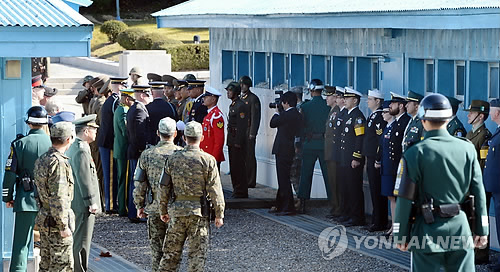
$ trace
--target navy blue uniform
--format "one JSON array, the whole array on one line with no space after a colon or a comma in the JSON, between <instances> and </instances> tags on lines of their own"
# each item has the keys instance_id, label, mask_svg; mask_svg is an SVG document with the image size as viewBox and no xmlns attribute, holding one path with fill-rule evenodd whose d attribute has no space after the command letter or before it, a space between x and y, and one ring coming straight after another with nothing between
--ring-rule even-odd
<instances>
[{"instance_id":1,"label":"navy blue uniform","mask_svg":"<svg viewBox=\"0 0 500 272\"><path fill-rule=\"evenodd\" d=\"M188 119L186 123L190 121L195 121L201 123L199 124L203 123L203 120L207 114L207 108L203 103L202 96L200 96L194 101L191 109L189 113Z\"/></svg>"},{"instance_id":2,"label":"navy blue uniform","mask_svg":"<svg viewBox=\"0 0 500 272\"><path fill-rule=\"evenodd\" d=\"M160 138L157 134L158 127L160 120L166 117L169 117L177 121L178 119L177 112L175 106L161 98L156 98L146 106L150 117L150 124L148 134L149 134L150 144L155 145L159 142Z\"/></svg>"}]
</instances>

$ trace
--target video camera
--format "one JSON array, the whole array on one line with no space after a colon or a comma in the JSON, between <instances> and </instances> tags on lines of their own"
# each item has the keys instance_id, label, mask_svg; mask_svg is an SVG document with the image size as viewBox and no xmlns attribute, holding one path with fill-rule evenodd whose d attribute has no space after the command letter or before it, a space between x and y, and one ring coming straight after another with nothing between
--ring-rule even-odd
<instances>
[{"instance_id":1,"label":"video camera","mask_svg":"<svg viewBox=\"0 0 500 272\"><path fill-rule=\"evenodd\" d=\"M280 90L279 91L275 91L275 95L277 95L277 97L275 97L275 101L268 104L270 109L274 109L277 108L282 109L281 100L281 95L283 95L284 91Z\"/></svg>"}]
</instances>

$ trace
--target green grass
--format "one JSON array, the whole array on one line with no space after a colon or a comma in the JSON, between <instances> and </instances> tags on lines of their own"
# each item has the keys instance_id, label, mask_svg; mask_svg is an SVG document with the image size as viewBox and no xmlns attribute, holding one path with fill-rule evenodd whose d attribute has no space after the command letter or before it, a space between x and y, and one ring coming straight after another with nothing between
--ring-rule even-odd
<instances>
[{"instance_id":1,"label":"green grass","mask_svg":"<svg viewBox=\"0 0 500 272\"><path fill-rule=\"evenodd\" d=\"M172 39L188 42L192 41L194 35L199 35L202 41L209 41L209 33L208 29L192 28L164 28L158 29L154 19L149 20L144 20L140 21L134 20L129 21L124 19L124 21L129 27L136 28L140 28L150 33L156 32L169 35L167 36ZM96 57L108 59L114 61L118 61L119 56L124 49L117 43L110 43L106 35L100 31L100 25L95 25L91 42L91 54Z\"/></svg>"}]
</instances>

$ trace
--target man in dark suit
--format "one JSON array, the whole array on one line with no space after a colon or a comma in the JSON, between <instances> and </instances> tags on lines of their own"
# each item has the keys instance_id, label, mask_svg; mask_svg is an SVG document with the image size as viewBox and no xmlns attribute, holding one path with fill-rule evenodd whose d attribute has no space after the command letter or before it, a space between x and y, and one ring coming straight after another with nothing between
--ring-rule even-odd
<instances>
[{"instance_id":1,"label":"man in dark suit","mask_svg":"<svg viewBox=\"0 0 500 272\"><path fill-rule=\"evenodd\" d=\"M127 157L130 162L130 175L134 174L140 154L146 149L147 144L151 144L148 136L150 117L146 105L152 101L152 96L149 85L146 86L140 85L133 86L134 91L135 103L130 108L127 113L127 127L129 144L127 151ZM131 181L129 184L128 197L128 217L133 222L138 222L137 215L132 193L134 189L134 185ZM128 179L132 181L132 176Z\"/></svg>"},{"instance_id":2,"label":"man in dark suit","mask_svg":"<svg viewBox=\"0 0 500 272\"><path fill-rule=\"evenodd\" d=\"M275 215L295 215L295 210L290 177L292 161L295 154L295 149L294 145L295 137L299 135L302 119L301 115L295 107L297 103L297 98L295 94L291 92L286 92L281 97L281 104L283 108L277 107L276 112L273 116L270 122L270 127L278 129L273 146L272 151L276 158L276 165L278 181L278 192L276 198L276 208L269 211L277 214Z\"/></svg>"},{"instance_id":3,"label":"man in dark suit","mask_svg":"<svg viewBox=\"0 0 500 272\"><path fill-rule=\"evenodd\" d=\"M188 120L183 121L186 123L190 121L196 121L202 124L203 120L208 113L207 108L203 103L202 99L204 92L204 87L205 81L197 80L187 80L188 86L189 94L192 99L193 103L189 113Z\"/></svg>"},{"instance_id":4,"label":"man in dark suit","mask_svg":"<svg viewBox=\"0 0 500 272\"><path fill-rule=\"evenodd\" d=\"M127 77L110 77L111 94L107 98L100 110L100 130L97 138L97 142L99 149L103 171L104 196L105 202L104 204L106 213L111 213L110 199L111 199L110 193L111 159L112 161L111 151L113 148L114 135L113 120L114 113L119 104L120 90L125 88ZM116 166L113 162L113 180L112 185L113 211L117 212L118 208L117 199L117 191L118 187L117 180L117 173Z\"/></svg>"},{"instance_id":5,"label":"man in dark suit","mask_svg":"<svg viewBox=\"0 0 500 272\"><path fill-rule=\"evenodd\" d=\"M150 141L150 144L155 145L161 140L157 134L158 126L161 119L168 117L172 118L176 121L178 120L177 113L175 106L168 102L163 99L164 88L167 82L150 82L153 99L153 101L146 106L150 117L150 124L148 132Z\"/></svg>"}]
</instances>

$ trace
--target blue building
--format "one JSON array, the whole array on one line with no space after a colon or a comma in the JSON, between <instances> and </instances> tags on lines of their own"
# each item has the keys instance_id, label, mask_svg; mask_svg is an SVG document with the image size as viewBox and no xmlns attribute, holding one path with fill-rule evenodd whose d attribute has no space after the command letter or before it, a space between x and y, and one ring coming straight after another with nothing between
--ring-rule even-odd
<instances>
[{"instance_id":1,"label":"blue building","mask_svg":"<svg viewBox=\"0 0 500 272\"><path fill-rule=\"evenodd\" d=\"M267 109L267 104L275 98L272 89L284 89L296 86L306 86L311 79L318 78L333 86L351 86L365 94L372 88L380 88L389 98L389 91L405 94L411 89L422 94L436 92L462 99L466 108L473 99L487 100L499 97L500 29L500 3L495 0L421 0L413 1L391 0L370 1L366 0L270 0L266 1L244 0L192 0L155 13L158 27L205 27L210 29L210 85L222 91L228 81L236 80L243 75L251 76L256 87L252 89L262 100L262 118L257 143L258 183L277 187L274 162L271 152L275 131L269 128L269 120L274 112ZM313 197L326 197L318 165L313 182ZM226 98L218 104L227 113L229 102ZM467 125L466 112L459 110L459 118ZM488 120L488 127L494 131L495 126Z\"/></svg>"},{"instance_id":2,"label":"blue building","mask_svg":"<svg viewBox=\"0 0 500 272\"><path fill-rule=\"evenodd\" d=\"M61 0L9 0L0 2L0 113L1 117L0 126L0 162L5 163L9 152L10 143L18 133L27 134L28 128L24 122L26 113L31 106L31 57L53 57L90 56L90 41L92 37L93 24ZM1 262L0 271L9 260L11 252L13 232L13 216L12 209L8 209L2 204L0 210L0 240ZM3 177L3 166L1 174Z\"/></svg>"}]
</instances>

